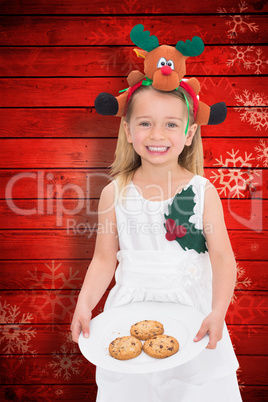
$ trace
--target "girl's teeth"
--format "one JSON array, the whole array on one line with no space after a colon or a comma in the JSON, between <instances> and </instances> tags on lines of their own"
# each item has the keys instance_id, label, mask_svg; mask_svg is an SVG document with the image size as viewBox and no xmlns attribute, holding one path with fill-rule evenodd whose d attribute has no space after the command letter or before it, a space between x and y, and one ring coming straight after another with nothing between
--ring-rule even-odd
<instances>
[{"instance_id":1,"label":"girl's teeth","mask_svg":"<svg viewBox=\"0 0 268 402\"><path fill-rule=\"evenodd\" d=\"M167 147L154 147L148 146L148 149L153 152L164 152L169 148Z\"/></svg>"}]
</instances>

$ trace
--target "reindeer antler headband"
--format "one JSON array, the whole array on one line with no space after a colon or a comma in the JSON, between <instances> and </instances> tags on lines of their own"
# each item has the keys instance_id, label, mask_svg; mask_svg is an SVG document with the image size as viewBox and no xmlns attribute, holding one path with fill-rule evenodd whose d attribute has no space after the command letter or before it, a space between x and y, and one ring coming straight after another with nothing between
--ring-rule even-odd
<instances>
[{"instance_id":1,"label":"reindeer antler headband","mask_svg":"<svg viewBox=\"0 0 268 402\"><path fill-rule=\"evenodd\" d=\"M127 80L130 87L123 91L117 98L108 93L100 93L95 101L95 107L97 112L102 115L108 115L123 116L128 101L130 97L137 88L142 85L152 85L153 88L165 91L172 91L178 89L179 86L186 90L193 99L195 123L199 125L214 125L222 123L225 119L227 114L227 109L224 102L220 102L210 106L198 100L198 95L200 91L200 82L195 78L191 78L187 80L183 78L186 73L185 61L189 57L199 56L204 50L204 44L201 38L196 36L186 42L178 41L175 47L166 45L159 46L158 38L154 35L150 35L150 31L144 31L143 24L138 24L131 29L130 37L133 43L139 47L139 49L134 49L138 57L144 58L144 74L137 70L133 71L128 75ZM185 95L188 112L188 124L189 122L189 104Z\"/></svg>"}]
</instances>

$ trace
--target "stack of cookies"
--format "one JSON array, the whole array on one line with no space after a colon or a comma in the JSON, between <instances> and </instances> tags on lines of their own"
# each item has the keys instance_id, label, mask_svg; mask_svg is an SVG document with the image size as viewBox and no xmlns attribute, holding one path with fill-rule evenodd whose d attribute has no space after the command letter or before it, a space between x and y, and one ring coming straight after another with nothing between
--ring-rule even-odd
<instances>
[{"instance_id":1,"label":"stack of cookies","mask_svg":"<svg viewBox=\"0 0 268 402\"><path fill-rule=\"evenodd\" d=\"M127 360L135 358L141 354L142 350L151 357L160 359L168 357L178 352L179 348L179 343L173 336L164 335L164 327L159 321L143 320L131 326L130 331L131 335L117 338L109 344L109 352L112 357L121 360ZM143 345L141 341L145 341Z\"/></svg>"}]
</instances>

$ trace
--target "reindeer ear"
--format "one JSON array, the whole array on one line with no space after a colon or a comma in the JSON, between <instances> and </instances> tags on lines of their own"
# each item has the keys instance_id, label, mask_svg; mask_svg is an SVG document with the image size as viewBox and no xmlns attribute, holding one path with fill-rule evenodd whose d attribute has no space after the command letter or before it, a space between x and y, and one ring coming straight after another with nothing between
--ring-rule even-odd
<instances>
[{"instance_id":1,"label":"reindeer ear","mask_svg":"<svg viewBox=\"0 0 268 402\"><path fill-rule=\"evenodd\" d=\"M197 36L196 36L192 38L192 42L191 40L186 40L185 44L183 41L178 41L176 45L176 49L182 53L183 55L188 57L191 56L199 56L204 50L204 44L201 38Z\"/></svg>"},{"instance_id":2,"label":"reindeer ear","mask_svg":"<svg viewBox=\"0 0 268 402\"><path fill-rule=\"evenodd\" d=\"M140 49L134 49L135 54L136 52L137 57L144 58L146 58L146 56L148 52L144 50Z\"/></svg>"}]
</instances>

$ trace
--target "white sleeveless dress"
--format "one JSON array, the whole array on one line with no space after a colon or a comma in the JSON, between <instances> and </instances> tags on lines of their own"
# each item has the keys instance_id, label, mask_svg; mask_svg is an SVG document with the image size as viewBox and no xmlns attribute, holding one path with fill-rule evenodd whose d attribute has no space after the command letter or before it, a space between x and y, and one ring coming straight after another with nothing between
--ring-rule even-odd
<instances>
[{"instance_id":1,"label":"white sleeveless dress","mask_svg":"<svg viewBox=\"0 0 268 402\"><path fill-rule=\"evenodd\" d=\"M166 232L164 225L166 220L164 214L168 214L168 205L172 203L174 197L161 201L149 201L142 196L131 181L122 200L116 196L115 203L115 208L119 238L119 249L117 256L119 263L115 274L116 284L110 292L105 305L105 310L133 302L152 301L171 302L194 307L206 316L211 312L212 292L212 270L208 252L199 253L193 249L184 250L177 241L168 241L165 236ZM96 380L98 387L97 402L189 402L235 402L242 401L239 390L236 375L239 365L233 349L227 328L224 323L223 336L214 350L206 349L190 361L176 368L149 374L126 374L116 373L97 367L96 374ZM194 193L195 206L190 220L199 231L203 229L203 212L205 187L207 179L196 174L182 190L186 190L191 185ZM114 179L115 188L118 189L117 183Z\"/></svg>"}]
</instances>

